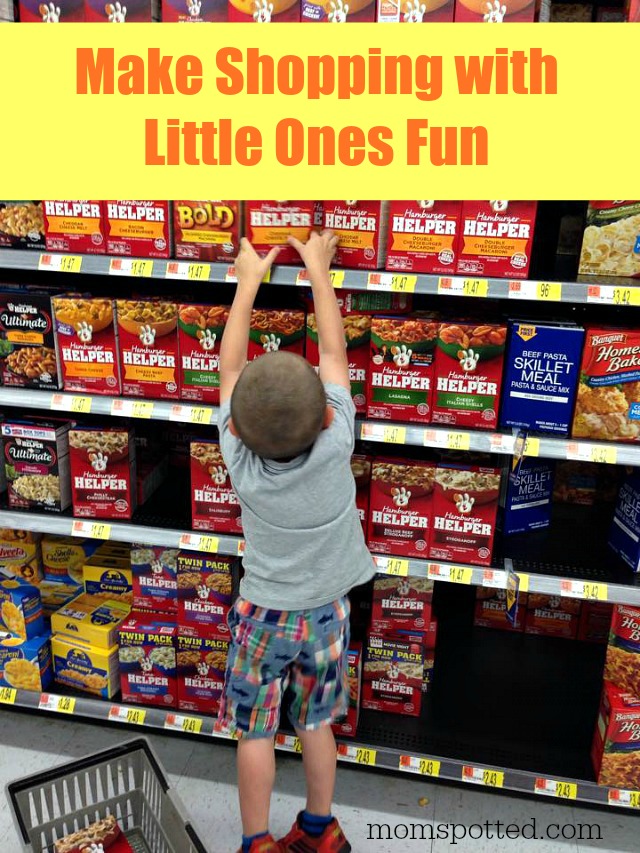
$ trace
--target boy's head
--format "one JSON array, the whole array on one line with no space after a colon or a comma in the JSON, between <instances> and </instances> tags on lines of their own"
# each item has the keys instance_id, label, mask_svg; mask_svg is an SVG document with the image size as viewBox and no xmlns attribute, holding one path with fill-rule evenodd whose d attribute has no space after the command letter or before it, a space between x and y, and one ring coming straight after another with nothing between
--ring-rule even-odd
<instances>
[{"instance_id":1,"label":"boy's head","mask_svg":"<svg viewBox=\"0 0 640 853\"><path fill-rule=\"evenodd\" d=\"M236 384L231 397L231 415L234 431L246 446L260 457L272 459L292 458L308 449L328 422L326 396L322 382L313 367L301 356L281 351L266 354L247 364Z\"/></svg>"}]
</instances>

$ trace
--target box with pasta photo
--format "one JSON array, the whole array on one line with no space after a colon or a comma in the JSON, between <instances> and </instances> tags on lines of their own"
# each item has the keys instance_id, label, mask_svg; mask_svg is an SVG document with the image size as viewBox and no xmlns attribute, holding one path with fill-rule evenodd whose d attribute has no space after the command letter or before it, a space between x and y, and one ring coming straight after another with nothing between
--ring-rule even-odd
<instances>
[{"instance_id":1,"label":"box with pasta photo","mask_svg":"<svg viewBox=\"0 0 640 853\"><path fill-rule=\"evenodd\" d=\"M219 305L189 304L183 303L178 306L178 327L180 368L179 373L180 396L183 400L209 404L218 404L220 387L219 356L222 337L229 313L229 306Z\"/></svg>"},{"instance_id":2,"label":"box with pasta photo","mask_svg":"<svg viewBox=\"0 0 640 853\"><path fill-rule=\"evenodd\" d=\"M69 421L33 418L28 420L4 420L1 429L4 445L4 461L8 484L8 503L11 508L61 513L71 505L70 465L69 460Z\"/></svg>"},{"instance_id":3,"label":"box with pasta photo","mask_svg":"<svg viewBox=\"0 0 640 853\"><path fill-rule=\"evenodd\" d=\"M50 294L20 288L10 289L0 289L0 372L3 385L13 387L25 387L48 390L55 390L63 388Z\"/></svg>"},{"instance_id":4,"label":"box with pasta photo","mask_svg":"<svg viewBox=\"0 0 640 853\"><path fill-rule=\"evenodd\" d=\"M176 660L177 630L175 622L148 614L135 613L121 625L118 636L121 691L123 702L164 707L177 707L177 664Z\"/></svg>"},{"instance_id":5,"label":"box with pasta photo","mask_svg":"<svg viewBox=\"0 0 640 853\"><path fill-rule=\"evenodd\" d=\"M106 244L102 201L76 200L46 200L42 202L44 206L45 239L47 251L55 252L93 254L106 254Z\"/></svg>"},{"instance_id":6,"label":"box with pasta photo","mask_svg":"<svg viewBox=\"0 0 640 853\"><path fill-rule=\"evenodd\" d=\"M27 249L41 251L45 250L45 235L43 201L19 201L1 200L0 205L0 249L11 248L22 250ZM21 15L21 21L23 11L30 10L37 0L32 0L26 4L20 3ZM80 0L71 0L75 3ZM40 15L37 21L41 21Z\"/></svg>"},{"instance_id":7,"label":"box with pasta photo","mask_svg":"<svg viewBox=\"0 0 640 853\"><path fill-rule=\"evenodd\" d=\"M180 710L193 711L213 716L217 714L224 687L225 675L230 639L221 637L209 636L193 628L180 627L177 640L178 686L178 706Z\"/></svg>"},{"instance_id":8,"label":"box with pasta photo","mask_svg":"<svg viewBox=\"0 0 640 853\"><path fill-rule=\"evenodd\" d=\"M218 442L212 441L193 441L191 445L190 455L191 459L191 492L192 526L193 530L201 530L235 534L241 533L242 529L241 508L236 494L233 488Z\"/></svg>"},{"instance_id":9,"label":"box with pasta photo","mask_svg":"<svg viewBox=\"0 0 640 853\"><path fill-rule=\"evenodd\" d=\"M122 391L125 396L177 400L179 396L178 335L177 331L178 317L178 305L174 302L159 300L126 300L120 299L115 302L120 346L120 364L122 375Z\"/></svg>"},{"instance_id":10,"label":"box with pasta photo","mask_svg":"<svg viewBox=\"0 0 640 853\"><path fill-rule=\"evenodd\" d=\"M133 431L127 427L97 427L78 426L70 430L69 435L71 478L73 510L75 517L110 519L115 518L130 519L136 508L136 451Z\"/></svg>"},{"instance_id":11,"label":"box with pasta photo","mask_svg":"<svg viewBox=\"0 0 640 853\"><path fill-rule=\"evenodd\" d=\"M233 580L237 565L237 558L213 554L206 554L188 551L181 551L178 556L178 610L177 621L180 628L194 629L203 635L229 638L229 628L227 622L227 616L232 603Z\"/></svg>"}]
</instances>

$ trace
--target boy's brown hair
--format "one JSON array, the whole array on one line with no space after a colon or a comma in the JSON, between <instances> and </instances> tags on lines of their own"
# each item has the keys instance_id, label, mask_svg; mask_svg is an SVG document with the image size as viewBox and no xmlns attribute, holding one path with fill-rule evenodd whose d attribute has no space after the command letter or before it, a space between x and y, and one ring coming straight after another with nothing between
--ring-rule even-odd
<instances>
[{"instance_id":1,"label":"boy's brown hair","mask_svg":"<svg viewBox=\"0 0 640 853\"><path fill-rule=\"evenodd\" d=\"M260 457L270 459L286 459L295 457L312 446L323 427L327 403L323 384L313 367L303 357L287 352L275 352L266 354L247 364L235 385L231 399L231 416L235 430L244 444Z\"/></svg>"}]
</instances>

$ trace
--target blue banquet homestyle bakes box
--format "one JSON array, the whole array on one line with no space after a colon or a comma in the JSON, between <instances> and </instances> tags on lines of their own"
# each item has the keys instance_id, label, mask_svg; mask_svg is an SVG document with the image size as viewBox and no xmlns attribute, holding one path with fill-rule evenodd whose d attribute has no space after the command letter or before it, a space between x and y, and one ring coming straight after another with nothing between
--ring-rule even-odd
<instances>
[{"instance_id":1,"label":"blue banquet homestyle bakes box","mask_svg":"<svg viewBox=\"0 0 640 853\"><path fill-rule=\"evenodd\" d=\"M552 506L554 462L527 457L522 457L520 464L502 481L505 482L503 500L504 511L503 524L503 533L507 535L543 529L549 526Z\"/></svg>"},{"instance_id":2,"label":"blue banquet homestyle bakes box","mask_svg":"<svg viewBox=\"0 0 640 853\"><path fill-rule=\"evenodd\" d=\"M568 435L579 377L581 355L585 330L575 325L539 324L523 321L511 321L509 331L509 340L505 363L501 423L505 427L518 427L535 431Z\"/></svg>"},{"instance_id":3,"label":"blue banquet homestyle bakes box","mask_svg":"<svg viewBox=\"0 0 640 853\"><path fill-rule=\"evenodd\" d=\"M640 473L636 468L630 473L620 489L608 541L609 546L637 573L640 569Z\"/></svg>"}]
</instances>

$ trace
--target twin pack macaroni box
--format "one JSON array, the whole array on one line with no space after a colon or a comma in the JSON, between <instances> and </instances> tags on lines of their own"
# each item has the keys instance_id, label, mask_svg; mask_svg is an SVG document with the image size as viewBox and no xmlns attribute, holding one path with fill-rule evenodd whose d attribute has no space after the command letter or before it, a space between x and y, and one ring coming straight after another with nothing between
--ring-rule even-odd
<instances>
[{"instance_id":1,"label":"twin pack macaroni box","mask_svg":"<svg viewBox=\"0 0 640 853\"><path fill-rule=\"evenodd\" d=\"M503 534L508 535L543 529L549 527L552 507L554 468L554 462L527 457L522 457L519 465L504 478L503 507L504 505Z\"/></svg>"},{"instance_id":2,"label":"twin pack macaroni box","mask_svg":"<svg viewBox=\"0 0 640 853\"><path fill-rule=\"evenodd\" d=\"M177 627L172 619L158 619L153 616L139 613L132 616L121 625L119 632L119 649L120 681L123 701L133 703L166 707L175 707L177 703L177 674L176 649Z\"/></svg>"},{"instance_id":3,"label":"twin pack macaroni box","mask_svg":"<svg viewBox=\"0 0 640 853\"><path fill-rule=\"evenodd\" d=\"M575 325L543 324L515 321L510 323L508 348L505 364L501 418L502 427L512 427L567 436L569 431L580 371L580 362L585 330Z\"/></svg>"},{"instance_id":4,"label":"twin pack macaroni box","mask_svg":"<svg viewBox=\"0 0 640 853\"><path fill-rule=\"evenodd\" d=\"M640 474L637 469L633 469L633 473L628 475L619 492L613 520L610 530L608 544L634 572L640 571Z\"/></svg>"}]
</instances>

